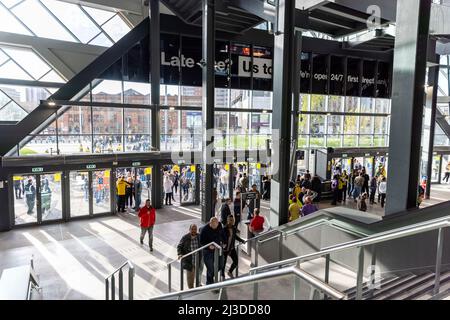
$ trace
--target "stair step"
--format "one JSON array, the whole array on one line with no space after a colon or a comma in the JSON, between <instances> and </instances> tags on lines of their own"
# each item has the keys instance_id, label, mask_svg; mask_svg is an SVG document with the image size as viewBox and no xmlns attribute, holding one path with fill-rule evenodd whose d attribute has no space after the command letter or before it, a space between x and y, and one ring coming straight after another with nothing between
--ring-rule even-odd
<instances>
[{"instance_id":1,"label":"stair step","mask_svg":"<svg viewBox=\"0 0 450 320\"><path fill-rule=\"evenodd\" d=\"M387 291L397 287L417 277L417 275L411 274L407 274L399 277L396 277L392 279L383 285L382 285L380 289L377 289L374 291L372 296L368 296L371 292L370 291L366 291L363 295L363 299L374 299L376 296L381 294ZM349 299L355 299L354 295L353 297L349 297Z\"/></svg>"},{"instance_id":2,"label":"stair step","mask_svg":"<svg viewBox=\"0 0 450 320\"><path fill-rule=\"evenodd\" d=\"M389 277L381 279L380 282L381 287L387 286L396 281L400 278L399 277L393 276L391 277ZM346 293L349 299L353 299L356 294L356 286L345 291L343 292ZM371 282L365 282L363 285L363 296L368 293L369 293L370 289L369 287L370 283Z\"/></svg>"},{"instance_id":3,"label":"stair step","mask_svg":"<svg viewBox=\"0 0 450 320\"><path fill-rule=\"evenodd\" d=\"M421 300L420 298L428 294L432 294L434 287L434 279L435 281L434 277L431 281L415 288L413 288L413 292L411 292L405 296L402 300ZM446 276L441 278L441 286L450 283L450 276Z\"/></svg>"},{"instance_id":4,"label":"stair step","mask_svg":"<svg viewBox=\"0 0 450 320\"><path fill-rule=\"evenodd\" d=\"M393 300L402 295L406 291L412 290L413 288L421 285L430 281L434 279L434 273L427 273L420 275L416 276L406 281L402 282L395 286L391 288L387 289L383 288L372 297L371 300Z\"/></svg>"}]
</instances>

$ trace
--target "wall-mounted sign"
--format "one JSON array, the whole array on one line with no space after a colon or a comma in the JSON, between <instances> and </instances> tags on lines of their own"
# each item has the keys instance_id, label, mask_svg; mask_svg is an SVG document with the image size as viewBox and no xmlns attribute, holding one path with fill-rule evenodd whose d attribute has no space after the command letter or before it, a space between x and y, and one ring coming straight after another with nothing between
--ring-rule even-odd
<instances>
[{"instance_id":1,"label":"wall-mounted sign","mask_svg":"<svg viewBox=\"0 0 450 320\"><path fill-rule=\"evenodd\" d=\"M133 162L132 165L133 167L137 167L141 166L141 162Z\"/></svg>"},{"instance_id":2,"label":"wall-mounted sign","mask_svg":"<svg viewBox=\"0 0 450 320\"><path fill-rule=\"evenodd\" d=\"M90 165L86 165L86 169L96 169L96 164L88 164Z\"/></svg>"},{"instance_id":3,"label":"wall-mounted sign","mask_svg":"<svg viewBox=\"0 0 450 320\"><path fill-rule=\"evenodd\" d=\"M301 80L300 89L301 93L339 95L390 98L391 68L392 63L355 57L350 57L323 52L319 53L305 47L301 57L301 70L298 76ZM216 44L215 63L216 87L246 90L273 91L273 85L273 54L273 48L218 40ZM191 37L172 34L161 34L161 84L202 87L202 42L200 38ZM148 83L148 62L142 52L148 52L150 48L143 48L137 46L128 52L128 59L119 60L104 73L100 78L115 80L122 80L123 66L122 62L127 63L128 76L132 75L132 81Z\"/></svg>"},{"instance_id":4,"label":"wall-mounted sign","mask_svg":"<svg viewBox=\"0 0 450 320\"><path fill-rule=\"evenodd\" d=\"M37 168L32 168L32 172L35 173L39 173L44 171L44 168L40 167L35 167Z\"/></svg>"}]
</instances>

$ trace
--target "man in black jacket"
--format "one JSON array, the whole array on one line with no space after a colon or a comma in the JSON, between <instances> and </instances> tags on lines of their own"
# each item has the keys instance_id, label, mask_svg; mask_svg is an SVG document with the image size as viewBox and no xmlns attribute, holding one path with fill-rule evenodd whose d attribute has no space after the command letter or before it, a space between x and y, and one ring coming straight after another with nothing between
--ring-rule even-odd
<instances>
[{"instance_id":1,"label":"man in black jacket","mask_svg":"<svg viewBox=\"0 0 450 320\"><path fill-rule=\"evenodd\" d=\"M217 218L212 216L209 223L202 228L200 232L200 245L203 246L213 242L223 248L224 241L223 236L221 230L222 229ZM214 252L216 248L214 245L211 245L203 250L203 258L205 265L207 269L207 285L214 283ZM219 259L218 270L221 270L222 266L223 256L220 256Z\"/></svg>"},{"instance_id":2,"label":"man in black jacket","mask_svg":"<svg viewBox=\"0 0 450 320\"><path fill-rule=\"evenodd\" d=\"M193 224L189 228L189 233L183 236L180 241L177 247L178 259L187 254L196 250L200 247L200 242L199 235L197 231L197 225ZM200 270L202 270L201 266L202 260L201 256L201 252L197 253L199 254L194 254L183 259L182 258L181 265L182 269L186 270L187 276L187 280L188 288L190 289L194 288L195 275L196 271L195 269L196 263L195 259L199 259L198 264Z\"/></svg>"}]
</instances>

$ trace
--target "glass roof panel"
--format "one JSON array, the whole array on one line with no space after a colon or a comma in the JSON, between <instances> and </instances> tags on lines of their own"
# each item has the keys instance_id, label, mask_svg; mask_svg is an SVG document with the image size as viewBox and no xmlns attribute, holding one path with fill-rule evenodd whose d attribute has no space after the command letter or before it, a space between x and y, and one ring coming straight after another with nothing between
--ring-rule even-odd
<instances>
[{"instance_id":1,"label":"glass roof panel","mask_svg":"<svg viewBox=\"0 0 450 320\"><path fill-rule=\"evenodd\" d=\"M15 63L12 61L8 61L8 62L1 66L0 69L0 78L14 79L23 80L35 80L24 71Z\"/></svg>"},{"instance_id":2,"label":"glass roof panel","mask_svg":"<svg viewBox=\"0 0 450 320\"><path fill-rule=\"evenodd\" d=\"M26 35L32 35L8 10L2 6L0 6L0 31L6 32L15 33Z\"/></svg>"},{"instance_id":3,"label":"glass roof panel","mask_svg":"<svg viewBox=\"0 0 450 320\"><path fill-rule=\"evenodd\" d=\"M117 15L109 21L103 26L102 27L112 39L116 42L118 41L125 35L130 31L130 27L125 23L121 17Z\"/></svg>"},{"instance_id":4,"label":"glass roof panel","mask_svg":"<svg viewBox=\"0 0 450 320\"><path fill-rule=\"evenodd\" d=\"M111 19L116 13L115 12L103 10L85 6L82 6L83 9L100 25L104 24L107 20Z\"/></svg>"},{"instance_id":5,"label":"glass roof panel","mask_svg":"<svg viewBox=\"0 0 450 320\"><path fill-rule=\"evenodd\" d=\"M30 49L13 48L5 47L0 48L8 55L18 64L25 70L36 80L37 80L49 71L52 68L40 58L35 52Z\"/></svg>"},{"instance_id":6,"label":"glass roof panel","mask_svg":"<svg viewBox=\"0 0 450 320\"><path fill-rule=\"evenodd\" d=\"M17 16L20 19L38 36L48 38L67 41L78 42L73 37L44 7L38 0L27 0L14 7L12 10Z\"/></svg>"},{"instance_id":7,"label":"glass roof panel","mask_svg":"<svg viewBox=\"0 0 450 320\"><path fill-rule=\"evenodd\" d=\"M63 23L82 43L86 43L98 34L100 30L95 24L81 9L78 5L58 1L50 0L41 0L42 3Z\"/></svg>"}]
</instances>

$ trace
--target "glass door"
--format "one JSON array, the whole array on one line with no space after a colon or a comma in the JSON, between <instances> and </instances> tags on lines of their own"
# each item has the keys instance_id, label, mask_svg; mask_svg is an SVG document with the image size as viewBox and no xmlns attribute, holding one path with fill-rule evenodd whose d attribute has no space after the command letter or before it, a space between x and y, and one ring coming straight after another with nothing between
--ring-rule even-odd
<instances>
[{"instance_id":1,"label":"glass door","mask_svg":"<svg viewBox=\"0 0 450 320\"><path fill-rule=\"evenodd\" d=\"M97 171L93 171L92 174L93 208L93 214L103 214L111 212L110 190L110 178L111 170L107 170Z\"/></svg>"},{"instance_id":2,"label":"glass door","mask_svg":"<svg viewBox=\"0 0 450 320\"><path fill-rule=\"evenodd\" d=\"M90 209L91 191L90 174L86 171L72 171L69 176L70 182L70 218L78 217L89 216L91 211Z\"/></svg>"},{"instance_id":3,"label":"glass door","mask_svg":"<svg viewBox=\"0 0 450 320\"><path fill-rule=\"evenodd\" d=\"M40 213L42 221L48 221L59 220L63 219L62 214L62 172L53 173L40 175Z\"/></svg>"},{"instance_id":4,"label":"glass door","mask_svg":"<svg viewBox=\"0 0 450 320\"><path fill-rule=\"evenodd\" d=\"M13 175L14 201L14 225L33 224L39 224L47 221L62 220L62 172L48 173L37 175Z\"/></svg>"},{"instance_id":5,"label":"glass door","mask_svg":"<svg viewBox=\"0 0 450 320\"><path fill-rule=\"evenodd\" d=\"M191 204L195 204L196 184L196 178L195 174L196 170L195 164L190 166L183 166L180 168L181 172L179 180L179 186L180 200L182 205Z\"/></svg>"},{"instance_id":6,"label":"glass door","mask_svg":"<svg viewBox=\"0 0 450 320\"><path fill-rule=\"evenodd\" d=\"M250 163L249 166L249 189L251 189L253 185L256 185L257 186L257 190L261 192L261 164L259 163Z\"/></svg>"},{"instance_id":7,"label":"glass door","mask_svg":"<svg viewBox=\"0 0 450 320\"><path fill-rule=\"evenodd\" d=\"M37 177L34 175L14 175L13 178L14 190L15 194L14 205L14 213L15 219L14 221L15 225L38 223L37 199Z\"/></svg>"}]
</instances>

